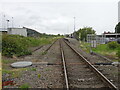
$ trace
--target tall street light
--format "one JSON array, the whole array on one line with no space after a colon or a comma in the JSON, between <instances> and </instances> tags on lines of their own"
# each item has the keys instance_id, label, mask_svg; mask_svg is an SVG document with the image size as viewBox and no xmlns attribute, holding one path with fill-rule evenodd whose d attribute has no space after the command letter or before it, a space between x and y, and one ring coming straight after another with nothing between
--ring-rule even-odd
<instances>
[{"instance_id":1,"label":"tall street light","mask_svg":"<svg viewBox=\"0 0 120 90\"><path fill-rule=\"evenodd\" d=\"M13 16L12 19L12 29L14 27L13 24Z\"/></svg>"},{"instance_id":2,"label":"tall street light","mask_svg":"<svg viewBox=\"0 0 120 90\"><path fill-rule=\"evenodd\" d=\"M9 27L9 20L7 18L6 22L7 20L7 30Z\"/></svg>"},{"instance_id":3,"label":"tall street light","mask_svg":"<svg viewBox=\"0 0 120 90\"><path fill-rule=\"evenodd\" d=\"M73 36L75 39L75 17L73 17L74 19L74 29Z\"/></svg>"},{"instance_id":4,"label":"tall street light","mask_svg":"<svg viewBox=\"0 0 120 90\"><path fill-rule=\"evenodd\" d=\"M75 31L75 20L76 18L74 16L74 33Z\"/></svg>"},{"instance_id":5,"label":"tall street light","mask_svg":"<svg viewBox=\"0 0 120 90\"><path fill-rule=\"evenodd\" d=\"M3 16L3 20L2 25L3 23L2 27L3 25L3 30L6 30L6 24L5 26L6 20L5 18L7 17L4 15Z\"/></svg>"}]
</instances>

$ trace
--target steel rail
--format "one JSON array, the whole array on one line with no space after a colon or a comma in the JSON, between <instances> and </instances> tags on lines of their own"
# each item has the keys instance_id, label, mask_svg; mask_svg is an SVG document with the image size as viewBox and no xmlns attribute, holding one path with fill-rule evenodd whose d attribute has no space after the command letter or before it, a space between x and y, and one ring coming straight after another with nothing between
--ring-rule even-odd
<instances>
[{"instance_id":1,"label":"steel rail","mask_svg":"<svg viewBox=\"0 0 120 90\"><path fill-rule=\"evenodd\" d=\"M97 75L98 76L100 77L103 82L109 86L109 88L111 88L113 90L118 90L118 88L111 82L99 71L92 65L89 61L76 50L69 44L68 43L68 42L63 39L63 40L75 53L81 58L82 58L83 61L87 64L88 64L88 65Z\"/></svg>"},{"instance_id":2,"label":"steel rail","mask_svg":"<svg viewBox=\"0 0 120 90\"><path fill-rule=\"evenodd\" d=\"M60 42L59 41L60 45L60 49L61 53L62 61L64 72L65 82L67 90L69 90L68 78L66 66L65 57L64 52L62 47L62 43Z\"/></svg>"},{"instance_id":3,"label":"steel rail","mask_svg":"<svg viewBox=\"0 0 120 90\"><path fill-rule=\"evenodd\" d=\"M34 52L42 48L43 46L43 45L39 47L32 51L33 52Z\"/></svg>"},{"instance_id":4,"label":"steel rail","mask_svg":"<svg viewBox=\"0 0 120 90\"><path fill-rule=\"evenodd\" d=\"M54 41L45 51L46 52L54 45L52 44L56 44L55 43L58 39Z\"/></svg>"}]
</instances>

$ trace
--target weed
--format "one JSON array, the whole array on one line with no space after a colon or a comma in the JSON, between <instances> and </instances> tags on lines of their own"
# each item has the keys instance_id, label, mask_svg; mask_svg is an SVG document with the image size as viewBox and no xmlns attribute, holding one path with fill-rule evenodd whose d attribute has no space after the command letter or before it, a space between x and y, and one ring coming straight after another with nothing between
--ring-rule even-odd
<instances>
[{"instance_id":1,"label":"weed","mask_svg":"<svg viewBox=\"0 0 120 90\"><path fill-rule=\"evenodd\" d=\"M3 58L2 63L4 64L8 64L14 62L14 60L4 60Z\"/></svg>"},{"instance_id":2,"label":"weed","mask_svg":"<svg viewBox=\"0 0 120 90\"><path fill-rule=\"evenodd\" d=\"M117 42L113 41L111 43L110 41L107 45L109 49L116 49L117 48L119 44Z\"/></svg>"},{"instance_id":3,"label":"weed","mask_svg":"<svg viewBox=\"0 0 120 90\"><path fill-rule=\"evenodd\" d=\"M36 68L29 68L26 70L32 71L36 71Z\"/></svg>"},{"instance_id":4,"label":"weed","mask_svg":"<svg viewBox=\"0 0 120 90\"><path fill-rule=\"evenodd\" d=\"M45 51L41 53L43 54L41 55L44 55L48 53Z\"/></svg>"},{"instance_id":5,"label":"weed","mask_svg":"<svg viewBox=\"0 0 120 90\"><path fill-rule=\"evenodd\" d=\"M13 70L2 69L2 73L5 74L9 74L11 78L17 78L21 76L22 76L22 71L25 71L27 69L21 68L19 69L11 69Z\"/></svg>"},{"instance_id":6,"label":"weed","mask_svg":"<svg viewBox=\"0 0 120 90\"><path fill-rule=\"evenodd\" d=\"M116 54L120 59L120 45L118 48L118 50Z\"/></svg>"},{"instance_id":7,"label":"weed","mask_svg":"<svg viewBox=\"0 0 120 90\"><path fill-rule=\"evenodd\" d=\"M120 60L111 60L114 62L118 62Z\"/></svg>"},{"instance_id":8,"label":"weed","mask_svg":"<svg viewBox=\"0 0 120 90\"><path fill-rule=\"evenodd\" d=\"M90 49L90 44L89 43L81 42L80 45L81 48L88 53L89 53Z\"/></svg>"},{"instance_id":9,"label":"weed","mask_svg":"<svg viewBox=\"0 0 120 90\"><path fill-rule=\"evenodd\" d=\"M38 78L42 77L40 76L42 75L38 74Z\"/></svg>"},{"instance_id":10,"label":"weed","mask_svg":"<svg viewBox=\"0 0 120 90\"><path fill-rule=\"evenodd\" d=\"M36 68L31 68L32 71L36 71Z\"/></svg>"},{"instance_id":11,"label":"weed","mask_svg":"<svg viewBox=\"0 0 120 90\"><path fill-rule=\"evenodd\" d=\"M16 78L21 77L22 73L21 71L14 71L13 73L12 71L12 76L10 77Z\"/></svg>"},{"instance_id":12,"label":"weed","mask_svg":"<svg viewBox=\"0 0 120 90\"><path fill-rule=\"evenodd\" d=\"M2 73L5 74L12 74L12 72L10 70L2 69Z\"/></svg>"},{"instance_id":13,"label":"weed","mask_svg":"<svg viewBox=\"0 0 120 90\"><path fill-rule=\"evenodd\" d=\"M28 88L30 88L29 84L26 83L24 84L19 87L20 89L21 90L28 90Z\"/></svg>"},{"instance_id":14,"label":"weed","mask_svg":"<svg viewBox=\"0 0 120 90\"><path fill-rule=\"evenodd\" d=\"M50 68L46 68L46 71L50 71L51 69Z\"/></svg>"}]
</instances>

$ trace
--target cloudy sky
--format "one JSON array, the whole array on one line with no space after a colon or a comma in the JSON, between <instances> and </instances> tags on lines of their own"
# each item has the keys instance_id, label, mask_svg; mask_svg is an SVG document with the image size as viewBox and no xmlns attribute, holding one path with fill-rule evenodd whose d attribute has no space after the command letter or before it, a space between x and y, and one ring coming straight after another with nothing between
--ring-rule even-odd
<instances>
[{"instance_id":1,"label":"cloudy sky","mask_svg":"<svg viewBox=\"0 0 120 90\"><path fill-rule=\"evenodd\" d=\"M1 19L0 19L2 23L0 25L1 29L3 27L7 27L6 22L5 20L8 19L10 20L9 25L10 28L12 25L12 16L13 18L13 26L16 27L23 27L23 26L31 28L36 30L42 33L57 34L63 34L72 33L73 31L74 21L73 17L76 17L75 23L76 25L76 30L77 30L86 26L91 27L95 30L97 34L100 34L104 32L105 31L109 31L114 32L114 29L116 25L118 22L118 1L120 0L2 0L0 2L0 15ZM5 18L4 16L5 14Z\"/></svg>"}]
</instances>

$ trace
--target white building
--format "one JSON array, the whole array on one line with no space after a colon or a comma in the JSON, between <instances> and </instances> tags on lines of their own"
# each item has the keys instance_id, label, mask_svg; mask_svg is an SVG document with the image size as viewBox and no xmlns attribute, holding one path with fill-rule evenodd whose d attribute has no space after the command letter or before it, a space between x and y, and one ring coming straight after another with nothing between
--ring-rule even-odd
<instances>
[{"instance_id":1,"label":"white building","mask_svg":"<svg viewBox=\"0 0 120 90\"><path fill-rule=\"evenodd\" d=\"M118 3L118 22L120 22L120 0Z\"/></svg>"},{"instance_id":2,"label":"white building","mask_svg":"<svg viewBox=\"0 0 120 90\"><path fill-rule=\"evenodd\" d=\"M8 28L8 34L10 34L21 35L27 37L27 29L25 28Z\"/></svg>"}]
</instances>

